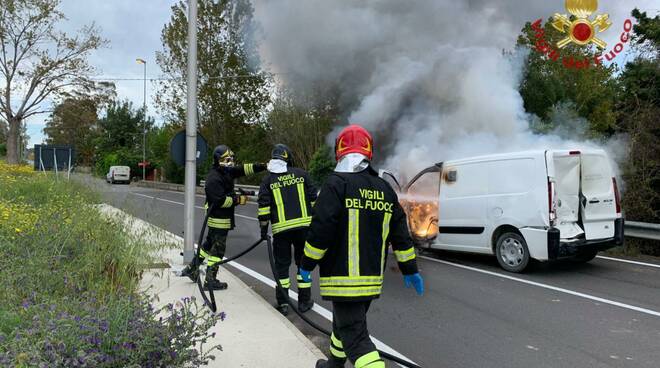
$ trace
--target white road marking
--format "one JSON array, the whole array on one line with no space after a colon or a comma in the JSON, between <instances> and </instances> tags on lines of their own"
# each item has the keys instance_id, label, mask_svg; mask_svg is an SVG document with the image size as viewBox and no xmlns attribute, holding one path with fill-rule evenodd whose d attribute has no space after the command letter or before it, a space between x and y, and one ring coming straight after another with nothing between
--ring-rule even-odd
<instances>
[{"instance_id":1,"label":"white road marking","mask_svg":"<svg viewBox=\"0 0 660 368\"><path fill-rule=\"evenodd\" d=\"M419 258L460 268L494 276L522 283L547 289L575 296L631 310L655 316L660 318L660 312L623 303L575 291L554 286L498 273L446 261L432 258L425 256L419 256ZM137 193L133 193L133 194L168 202L183 205L183 203L168 200L156 197L148 196ZM244 218L257 221L258 219L247 216L236 214L237 217ZM627 261L633 263L640 263L642 262ZM619 259L613 259L617 261L624 261ZM195 206L199 209L204 207ZM647 266L652 264L643 264ZM610 257L604 257L607 259Z\"/></svg>"},{"instance_id":2,"label":"white road marking","mask_svg":"<svg viewBox=\"0 0 660 368\"><path fill-rule=\"evenodd\" d=\"M140 187L138 188L146 189L150 189L154 191L160 191L177 194L184 195L185 193L177 191L162 189L157 189L145 187ZM196 197L203 198L205 199L207 197L204 195L195 194ZM252 201L248 201L247 204L256 205L257 205L257 203ZM133 193L137 195L139 193ZM132 193L134 192L130 192L128 193Z\"/></svg>"},{"instance_id":3,"label":"white road marking","mask_svg":"<svg viewBox=\"0 0 660 368\"><path fill-rule=\"evenodd\" d=\"M150 196L139 193L129 192L134 195L143 197L157 200L165 202L174 204L183 205L183 203L178 202L169 200L167 199L160 198L158 197Z\"/></svg>"},{"instance_id":4,"label":"white road marking","mask_svg":"<svg viewBox=\"0 0 660 368\"><path fill-rule=\"evenodd\" d=\"M184 205L184 203L170 200L161 198L159 197L150 196L143 194L139 193L129 192L131 194L138 196L161 201L168 203L180 205ZM235 214L236 217L239 217L248 219L258 221L258 219L239 214ZM206 209L202 206L196 206L194 207L201 210L205 210ZM252 202L247 202L250 203Z\"/></svg>"},{"instance_id":5,"label":"white road marking","mask_svg":"<svg viewBox=\"0 0 660 368\"><path fill-rule=\"evenodd\" d=\"M658 317L660 317L660 312L623 303L595 296L579 292L550 285L511 276L494 272L463 265L424 256L417 256L420 258L435 262L444 264L459 268L489 275L522 283L571 295L623 308Z\"/></svg>"},{"instance_id":6,"label":"white road marking","mask_svg":"<svg viewBox=\"0 0 660 368\"><path fill-rule=\"evenodd\" d=\"M660 268L660 264L649 263L643 262L635 261L624 259L611 257L601 256L597 256L596 258L619 262L627 263L632 264L645 266L657 268Z\"/></svg>"},{"instance_id":7,"label":"white road marking","mask_svg":"<svg viewBox=\"0 0 660 368\"><path fill-rule=\"evenodd\" d=\"M275 281L253 270L234 261L227 264L269 286L274 289L276 285ZM372 336L370 336L378 349L412 363L417 364L411 360L376 338ZM332 322L332 312L318 304L316 302L312 309L314 311L327 320ZM134 193L130 192L135 195L180 205L185 205L182 203L137 193ZM235 216L252 220L258 221L258 219L238 214L235 214ZM290 290L293 299L297 301L298 299L298 295L295 291ZM199 209L204 209L204 207L198 206L194 206ZM179 235L171 234L180 239L182 239Z\"/></svg>"}]
</instances>

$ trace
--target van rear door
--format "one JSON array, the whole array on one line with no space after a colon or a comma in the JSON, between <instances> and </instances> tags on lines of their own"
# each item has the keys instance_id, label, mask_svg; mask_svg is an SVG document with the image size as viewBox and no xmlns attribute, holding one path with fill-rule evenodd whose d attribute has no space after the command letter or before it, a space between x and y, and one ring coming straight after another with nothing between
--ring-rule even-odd
<instances>
[{"instance_id":1,"label":"van rear door","mask_svg":"<svg viewBox=\"0 0 660 368\"><path fill-rule=\"evenodd\" d=\"M617 217L616 203L613 180L613 174L607 155L602 151L594 151L592 152L583 152L581 156L581 191L580 206L586 239L588 240L609 238L614 237L615 231L614 221Z\"/></svg>"},{"instance_id":2,"label":"van rear door","mask_svg":"<svg viewBox=\"0 0 660 368\"><path fill-rule=\"evenodd\" d=\"M554 173L549 173L550 179L554 182L556 218L556 226L560 231L561 238L566 239L575 238L583 234L582 228L578 225L580 205L580 173L581 159L579 151L554 151L551 158L554 169Z\"/></svg>"}]
</instances>

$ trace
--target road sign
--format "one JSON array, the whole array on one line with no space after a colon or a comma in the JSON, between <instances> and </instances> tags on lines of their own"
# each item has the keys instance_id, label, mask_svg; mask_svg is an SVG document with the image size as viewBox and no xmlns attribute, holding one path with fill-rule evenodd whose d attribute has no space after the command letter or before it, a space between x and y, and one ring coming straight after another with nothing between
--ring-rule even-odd
<instances>
[{"instance_id":1,"label":"road sign","mask_svg":"<svg viewBox=\"0 0 660 368\"><path fill-rule=\"evenodd\" d=\"M186 131L182 130L173 137L170 143L170 155L172 159L178 166L185 166L186 137ZM197 131L196 163L198 166L206 161L208 153L208 146L206 141L202 135Z\"/></svg>"}]
</instances>

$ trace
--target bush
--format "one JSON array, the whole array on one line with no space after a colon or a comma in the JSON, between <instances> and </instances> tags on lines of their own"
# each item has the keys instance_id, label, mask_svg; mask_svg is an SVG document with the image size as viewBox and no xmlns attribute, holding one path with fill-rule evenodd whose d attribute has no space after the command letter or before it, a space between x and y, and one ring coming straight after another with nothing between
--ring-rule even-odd
<instances>
[{"instance_id":1,"label":"bush","mask_svg":"<svg viewBox=\"0 0 660 368\"><path fill-rule=\"evenodd\" d=\"M194 301L189 300L155 311L146 296L138 293L137 288L141 273L141 264L150 263L150 255L155 249L124 230L124 223L104 218L92 203L98 202L97 195L75 182L55 180L52 176L33 173L31 168L9 166L0 162L0 270L0 366L89 367L148 366L181 366L205 364L212 357L196 349L208 338L208 330L215 322L215 317L197 308Z\"/></svg>"},{"instance_id":2,"label":"bush","mask_svg":"<svg viewBox=\"0 0 660 368\"><path fill-rule=\"evenodd\" d=\"M156 311L147 300L141 297L121 295L103 304L96 302L93 293L63 298L59 303L32 304L25 300L19 315L32 317L5 337L0 333L0 365L5 366L11 365L37 367L175 367L207 364L213 357L206 353L197 352L196 346L207 342L208 336L198 332L207 330L215 324L215 319L199 308L193 299L184 299L178 306L168 305ZM159 314L167 316L155 318Z\"/></svg>"},{"instance_id":3,"label":"bush","mask_svg":"<svg viewBox=\"0 0 660 368\"><path fill-rule=\"evenodd\" d=\"M309 168L309 172L313 182L319 189L325 181L328 176L334 170L335 164L333 159L332 161L332 149L326 145L322 145L316 152L313 156L310 162Z\"/></svg>"},{"instance_id":4,"label":"bush","mask_svg":"<svg viewBox=\"0 0 660 368\"><path fill-rule=\"evenodd\" d=\"M6 156L7 152L6 144L0 143L0 157L2 157Z\"/></svg>"}]
</instances>

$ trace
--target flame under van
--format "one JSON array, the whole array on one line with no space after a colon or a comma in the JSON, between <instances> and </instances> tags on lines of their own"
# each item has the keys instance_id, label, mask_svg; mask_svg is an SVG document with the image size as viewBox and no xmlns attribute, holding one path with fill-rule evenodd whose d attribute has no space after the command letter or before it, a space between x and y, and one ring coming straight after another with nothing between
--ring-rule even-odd
<instances>
[{"instance_id":1,"label":"flame under van","mask_svg":"<svg viewBox=\"0 0 660 368\"><path fill-rule=\"evenodd\" d=\"M542 261L561 259L571 259L586 263L596 256L597 252L623 244L624 223L617 184L608 156L601 150L593 149L580 151L546 150L530 151L483 156L440 163L422 171L405 186L401 188L390 173L382 170L381 175L399 189L400 199L407 213L411 233L420 247L496 255L500 266L509 272L521 272L528 266L531 259Z\"/></svg>"}]
</instances>

